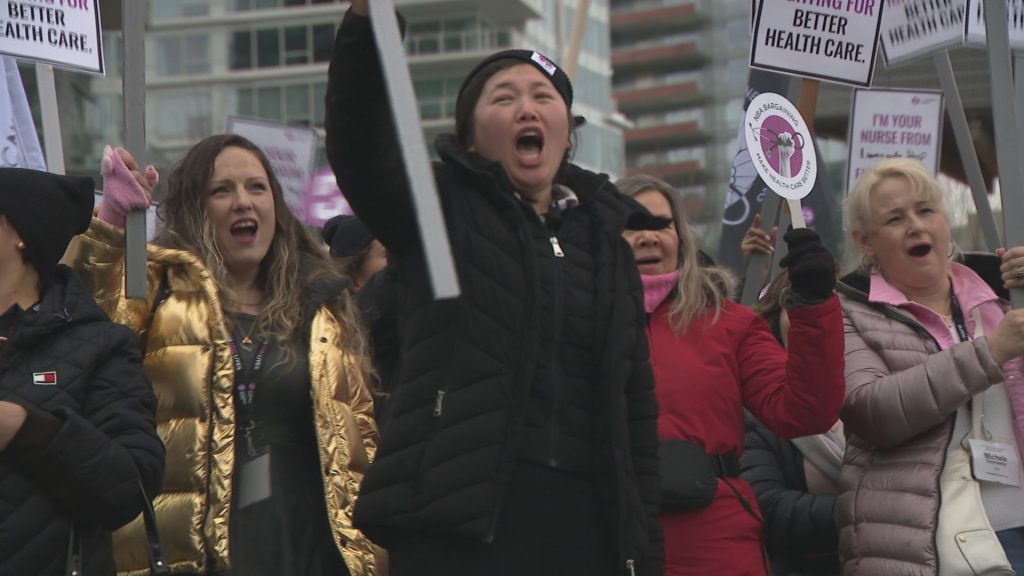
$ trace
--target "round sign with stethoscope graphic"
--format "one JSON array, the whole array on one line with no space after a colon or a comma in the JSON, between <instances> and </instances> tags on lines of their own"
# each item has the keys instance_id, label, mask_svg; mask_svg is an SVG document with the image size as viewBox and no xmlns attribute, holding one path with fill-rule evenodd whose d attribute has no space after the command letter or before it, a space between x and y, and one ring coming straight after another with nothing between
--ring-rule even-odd
<instances>
[{"instance_id":1,"label":"round sign with stethoscope graphic","mask_svg":"<svg viewBox=\"0 0 1024 576\"><path fill-rule=\"evenodd\" d=\"M773 93L763 93L756 97L747 107L744 130L747 147L753 164L758 174L768 187L783 198L796 203L810 193L814 186L817 175L817 161L809 129L797 109L783 96ZM800 227L797 221L799 210L791 210L795 227Z\"/></svg>"}]
</instances>

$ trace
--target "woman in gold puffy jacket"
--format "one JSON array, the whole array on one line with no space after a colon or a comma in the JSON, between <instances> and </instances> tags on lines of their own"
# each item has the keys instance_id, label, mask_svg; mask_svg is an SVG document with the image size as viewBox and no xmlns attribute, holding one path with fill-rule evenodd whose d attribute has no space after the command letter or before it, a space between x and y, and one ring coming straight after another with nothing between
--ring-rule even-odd
<instances>
[{"instance_id":1,"label":"woman in gold puffy jacket","mask_svg":"<svg viewBox=\"0 0 1024 576\"><path fill-rule=\"evenodd\" d=\"M131 301L122 296L124 220L127 211L146 207L158 176L151 167L142 172L127 151L106 149L104 160L104 203L87 233L76 238L67 258L91 287L98 302L115 320L133 327L141 337L146 369L158 395L158 430L167 447L167 472L155 503L160 534L173 572L242 575L284 574L361 576L379 574L373 544L351 525L351 514L361 475L377 446L371 394L367 384L365 346L344 281L332 272L321 251L285 205L280 185L263 153L249 141L237 135L218 135L196 143L170 175L167 197L160 208L162 227L148 251L148 299ZM138 519L114 536L119 572L132 573L148 566L142 522Z\"/></svg>"}]
</instances>

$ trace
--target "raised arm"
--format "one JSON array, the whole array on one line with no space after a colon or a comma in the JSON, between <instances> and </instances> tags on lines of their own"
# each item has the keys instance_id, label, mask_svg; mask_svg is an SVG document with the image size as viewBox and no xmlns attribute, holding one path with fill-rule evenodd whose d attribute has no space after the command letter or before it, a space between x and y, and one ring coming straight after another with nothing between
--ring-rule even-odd
<instances>
[{"instance_id":1,"label":"raised arm","mask_svg":"<svg viewBox=\"0 0 1024 576\"><path fill-rule=\"evenodd\" d=\"M366 3L357 1L345 16L338 31L329 69L326 102L326 146L327 156L342 191L355 212L373 233L390 251L401 253L418 245L418 229L406 172L397 138L378 53L369 18L366 14Z\"/></svg>"}]
</instances>

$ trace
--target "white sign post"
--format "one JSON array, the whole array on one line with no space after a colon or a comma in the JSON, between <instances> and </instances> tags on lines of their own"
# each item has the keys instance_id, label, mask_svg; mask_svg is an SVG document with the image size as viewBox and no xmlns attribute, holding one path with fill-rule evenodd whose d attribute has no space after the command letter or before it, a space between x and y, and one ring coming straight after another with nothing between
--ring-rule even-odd
<instances>
[{"instance_id":1,"label":"white sign post","mask_svg":"<svg viewBox=\"0 0 1024 576\"><path fill-rule=\"evenodd\" d=\"M420 118L392 0L374 0L368 3L371 14L371 23L377 44L400 145L414 205L416 209L422 242L435 299L456 298L461 292L442 211L421 128Z\"/></svg>"},{"instance_id":2,"label":"white sign post","mask_svg":"<svg viewBox=\"0 0 1024 576\"><path fill-rule=\"evenodd\" d=\"M258 146L268 158L282 187L286 201L293 213L302 218L304 210L302 197L307 183L313 174L318 144L318 135L314 129L305 127L239 117L229 117L227 131L245 137Z\"/></svg>"},{"instance_id":3,"label":"white sign post","mask_svg":"<svg viewBox=\"0 0 1024 576\"><path fill-rule=\"evenodd\" d=\"M828 0L812 3L800 3L789 0L759 0L755 19L749 66L788 74L846 84L869 87L874 69L883 9L883 0Z\"/></svg>"},{"instance_id":4,"label":"white sign post","mask_svg":"<svg viewBox=\"0 0 1024 576\"><path fill-rule=\"evenodd\" d=\"M961 43L964 36L967 0L949 0L942 2L935 2L927 0L886 0L887 6L883 17L880 38L885 60L888 65L908 60L935 50Z\"/></svg>"},{"instance_id":5,"label":"white sign post","mask_svg":"<svg viewBox=\"0 0 1024 576\"><path fill-rule=\"evenodd\" d=\"M0 53L98 75L105 75L102 44L99 0L63 0L59 2L52 0L35 0L33 1L7 2L0 20Z\"/></svg>"},{"instance_id":6,"label":"white sign post","mask_svg":"<svg viewBox=\"0 0 1024 576\"><path fill-rule=\"evenodd\" d=\"M933 174L937 174L939 167L939 153L942 134L943 98L941 93L936 91L874 90L857 89L854 95L850 113L848 175L847 190L852 189L859 175L883 159L890 158L908 158L921 161Z\"/></svg>"},{"instance_id":7,"label":"white sign post","mask_svg":"<svg viewBox=\"0 0 1024 576\"><path fill-rule=\"evenodd\" d=\"M806 228L800 202L812 191L817 175L817 160L807 124L793 105L783 96L772 93L763 93L750 102L746 114L745 139L753 165L767 186L780 196L787 199L794 228Z\"/></svg>"},{"instance_id":8,"label":"white sign post","mask_svg":"<svg viewBox=\"0 0 1024 576\"><path fill-rule=\"evenodd\" d=\"M979 47L987 47L986 23L984 5L983 0L967 0L967 16L965 37L968 44ZM1007 21L1009 44L1011 51L1024 51L1024 0L1006 0L1008 17Z\"/></svg>"}]
</instances>

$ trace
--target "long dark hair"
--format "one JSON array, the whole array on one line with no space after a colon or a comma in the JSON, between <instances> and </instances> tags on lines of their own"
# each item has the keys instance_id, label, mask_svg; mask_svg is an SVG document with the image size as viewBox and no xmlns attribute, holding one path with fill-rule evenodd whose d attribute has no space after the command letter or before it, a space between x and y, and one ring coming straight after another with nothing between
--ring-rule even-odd
<instances>
[{"instance_id":1,"label":"long dark hair","mask_svg":"<svg viewBox=\"0 0 1024 576\"><path fill-rule=\"evenodd\" d=\"M162 227L155 241L157 245L188 251L201 260L216 282L222 302L231 307L238 302L226 279L228 275L212 224L208 218L207 201L216 158L226 148L235 147L251 152L259 161L266 172L272 193L275 209L275 234L268 251L260 264L259 281L262 285L264 301L256 330L281 342L301 343L301 290L296 290L296 281L303 288L328 275L336 274L318 245L288 207L280 184L267 157L254 143L239 135L223 134L206 137L191 148L173 170L168 179L168 194L158 210ZM348 331L344 343L356 357L364 357L365 346L354 306L346 290L341 292L332 310Z\"/></svg>"}]
</instances>

